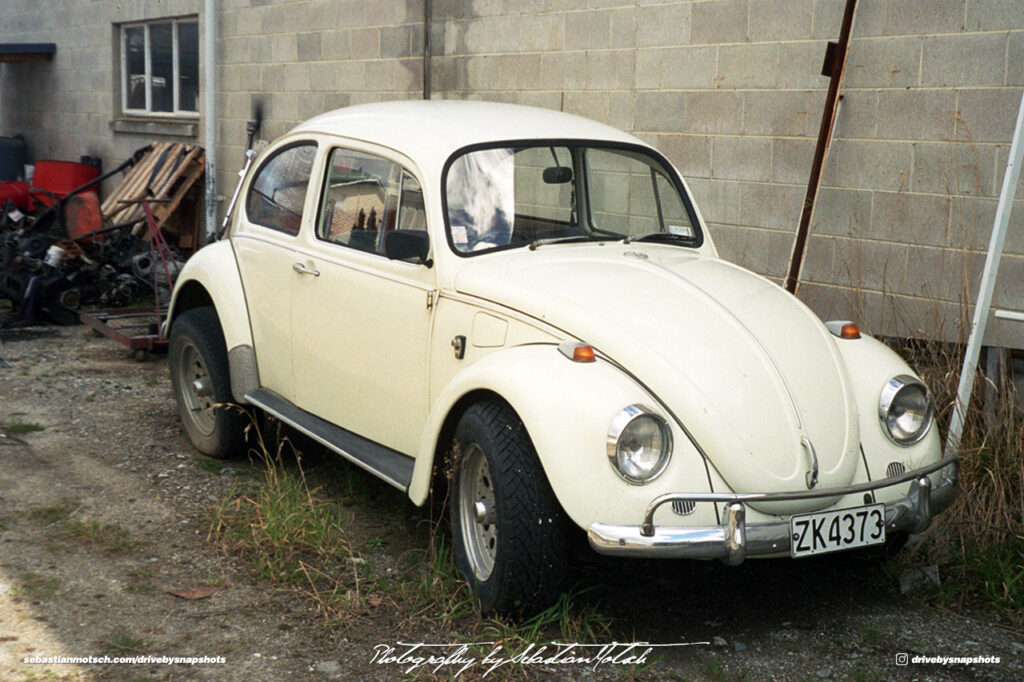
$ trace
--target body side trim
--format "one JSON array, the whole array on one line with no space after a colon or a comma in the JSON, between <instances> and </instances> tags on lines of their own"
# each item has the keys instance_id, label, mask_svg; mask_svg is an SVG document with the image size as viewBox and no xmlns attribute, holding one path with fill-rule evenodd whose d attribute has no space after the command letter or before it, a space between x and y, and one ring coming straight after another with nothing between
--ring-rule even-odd
<instances>
[{"instance_id":1,"label":"body side trim","mask_svg":"<svg viewBox=\"0 0 1024 682\"><path fill-rule=\"evenodd\" d=\"M276 417L335 452L356 465L380 478L403 492L407 491L412 480L414 462L413 458L376 443L328 422L297 407L285 399L266 389L258 389L246 394L245 400Z\"/></svg>"}]
</instances>

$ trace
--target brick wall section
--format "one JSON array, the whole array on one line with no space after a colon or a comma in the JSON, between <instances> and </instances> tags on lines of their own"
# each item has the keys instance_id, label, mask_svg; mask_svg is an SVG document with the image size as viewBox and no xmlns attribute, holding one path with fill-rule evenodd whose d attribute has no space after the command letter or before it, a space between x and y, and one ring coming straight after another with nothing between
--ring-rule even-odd
<instances>
[{"instance_id":1,"label":"brick wall section","mask_svg":"<svg viewBox=\"0 0 1024 682\"><path fill-rule=\"evenodd\" d=\"M819 74L826 42L838 36L844 0L433 0L433 96L511 101L579 113L631 131L661 148L685 174L722 255L778 280L785 270L802 202L828 80ZM958 336L963 302L975 297L1024 79L1024 3L1014 0L859 0L839 116L810 239L800 296L824 317L855 317L877 332ZM254 98L263 96L267 115L263 137L273 138L314 113L352 103L419 96L422 86L421 63L423 0L221 0L219 48L220 193L231 194ZM111 131L117 83L112 40L115 22L201 13L202 0L148 0L96 2L5 0L0 40L58 42L54 63L0 65L0 134L25 133L35 156L76 159L81 154L100 155L111 165L151 138ZM1020 189L997 287L996 305L1024 310L1024 188ZM1024 325L1005 324L992 332L1011 345L1024 348Z\"/></svg>"}]
</instances>

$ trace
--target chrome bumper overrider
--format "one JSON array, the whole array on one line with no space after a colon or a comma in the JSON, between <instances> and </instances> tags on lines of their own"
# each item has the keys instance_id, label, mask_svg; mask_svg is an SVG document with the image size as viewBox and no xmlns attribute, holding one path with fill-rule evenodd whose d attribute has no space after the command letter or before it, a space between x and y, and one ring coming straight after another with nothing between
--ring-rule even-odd
<instances>
[{"instance_id":1,"label":"chrome bumper overrider","mask_svg":"<svg viewBox=\"0 0 1024 682\"><path fill-rule=\"evenodd\" d=\"M719 558L729 565L737 565L749 557L790 553L790 521L746 524L745 504L750 503L810 499L871 492L879 489L910 482L908 494L903 498L885 505L886 530L890 533L896 531L923 532L930 524L933 516L949 506L956 496L957 455L951 455L935 463L901 475L860 484L824 490L775 493L670 493L659 496L648 505L643 522L638 526L623 526L600 523L590 525L588 533L590 544L599 553L626 556L705 559ZM653 521L656 510L662 505L675 501L728 503L724 525L707 527L655 527ZM933 487L928 475L942 469L941 482Z\"/></svg>"}]
</instances>

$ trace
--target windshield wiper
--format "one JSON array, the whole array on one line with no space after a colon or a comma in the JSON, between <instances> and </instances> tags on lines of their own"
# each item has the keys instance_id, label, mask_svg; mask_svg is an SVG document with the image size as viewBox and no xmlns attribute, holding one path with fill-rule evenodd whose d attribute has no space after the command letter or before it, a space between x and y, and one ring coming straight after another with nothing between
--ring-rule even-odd
<instances>
[{"instance_id":1,"label":"windshield wiper","mask_svg":"<svg viewBox=\"0 0 1024 682\"><path fill-rule=\"evenodd\" d=\"M668 241L693 243L695 240L694 236L677 234L672 232L656 231L626 236L623 240L624 244L641 241L667 239Z\"/></svg>"},{"instance_id":2,"label":"windshield wiper","mask_svg":"<svg viewBox=\"0 0 1024 682\"><path fill-rule=\"evenodd\" d=\"M589 241L603 241L603 239L592 235L571 235L571 236L537 239L529 244L529 250L535 250L537 247L557 243L567 243Z\"/></svg>"}]
</instances>

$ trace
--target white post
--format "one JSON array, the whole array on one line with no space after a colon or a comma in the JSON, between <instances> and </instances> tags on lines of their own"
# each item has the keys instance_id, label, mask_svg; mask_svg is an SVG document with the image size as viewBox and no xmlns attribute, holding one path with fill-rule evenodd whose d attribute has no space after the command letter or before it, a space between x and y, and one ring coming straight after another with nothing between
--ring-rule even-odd
<instances>
[{"instance_id":1,"label":"white post","mask_svg":"<svg viewBox=\"0 0 1024 682\"><path fill-rule=\"evenodd\" d=\"M958 452L971 394L988 316L991 306L993 292L1013 202L1024 156L1024 146L1021 139L1024 134L1024 95L1023 93L1011 146L983 273L959 384L957 397L946 443L946 455Z\"/></svg>"},{"instance_id":2,"label":"white post","mask_svg":"<svg viewBox=\"0 0 1024 682\"><path fill-rule=\"evenodd\" d=\"M217 134L216 95L216 39L217 35L216 0L204 0L204 47L203 51L204 71L204 114L203 118L205 157L206 161L205 174L205 223L206 243L212 241L217 231L217 189L216 176Z\"/></svg>"}]
</instances>

